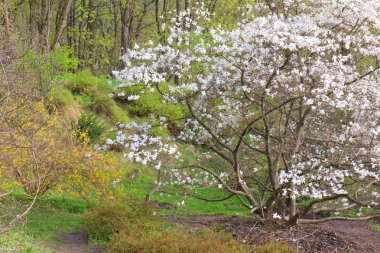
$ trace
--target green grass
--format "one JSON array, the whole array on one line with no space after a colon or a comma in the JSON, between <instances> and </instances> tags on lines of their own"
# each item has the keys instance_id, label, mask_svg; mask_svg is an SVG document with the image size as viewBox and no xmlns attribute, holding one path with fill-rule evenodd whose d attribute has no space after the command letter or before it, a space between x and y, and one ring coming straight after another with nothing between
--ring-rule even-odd
<instances>
[{"instance_id":1,"label":"green grass","mask_svg":"<svg viewBox=\"0 0 380 253\"><path fill-rule=\"evenodd\" d=\"M55 253L55 251L48 249L45 243L37 240L30 235L24 230L15 230L0 236L0 252L8 252L31 253Z\"/></svg>"},{"instance_id":2,"label":"green grass","mask_svg":"<svg viewBox=\"0 0 380 253\"><path fill-rule=\"evenodd\" d=\"M56 209L60 211L75 213L81 213L85 211L91 204L87 202L81 198L74 198L67 194L63 193L58 193L54 191L50 191L43 196L39 197L36 202L36 207L48 209ZM20 190L14 192L13 196L16 200L27 203L31 200Z\"/></svg>"},{"instance_id":3,"label":"green grass","mask_svg":"<svg viewBox=\"0 0 380 253\"><path fill-rule=\"evenodd\" d=\"M36 208L29 214L27 220L27 224L25 228L26 233L34 238L38 240L48 241L55 240L55 234L58 232L63 232L77 230L81 228L82 215L78 214L61 211L54 209Z\"/></svg>"},{"instance_id":4,"label":"green grass","mask_svg":"<svg viewBox=\"0 0 380 253\"><path fill-rule=\"evenodd\" d=\"M222 215L231 216L235 215L240 216L244 216L249 215L249 210L242 206L241 206L239 201L235 196L229 199L221 202L210 202L187 196L177 196L173 194L163 194L155 193L152 198L152 201L162 202L170 204L170 208L158 210L159 214L166 215L171 215L175 214L182 215ZM128 198L135 200L144 200L146 195L151 189L154 184L155 178L151 173L147 172L132 179L129 179L125 186ZM229 194L225 192L226 191L216 188L200 189L196 191L197 196L201 196L202 198L213 199L221 198ZM185 205L178 205L178 203L184 201Z\"/></svg>"},{"instance_id":5,"label":"green grass","mask_svg":"<svg viewBox=\"0 0 380 253\"><path fill-rule=\"evenodd\" d=\"M372 226L371 229L372 232L377 232L375 233L380 232L380 226Z\"/></svg>"}]
</instances>

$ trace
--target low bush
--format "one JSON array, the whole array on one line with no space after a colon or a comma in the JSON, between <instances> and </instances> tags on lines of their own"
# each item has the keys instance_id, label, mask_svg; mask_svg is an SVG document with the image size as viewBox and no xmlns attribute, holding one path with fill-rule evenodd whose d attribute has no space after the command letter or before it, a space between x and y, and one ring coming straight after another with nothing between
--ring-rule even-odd
<instances>
[{"instance_id":1,"label":"low bush","mask_svg":"<svg viewBox=\"0 0 380 253\"><path fill-rule=\"evenodd\" d=\"M70 90L77 94L90 94L95 90L94 87L95 87L97 82L98 82L97 78L93 75L92 75L91 71L87 70L83 71L78 73L78 74L67 76L69 79L65 84Z\"/></svg>"},{"instance_id":2,"label":"low bush","mask_svg":"<svg viewBox=\"0 0 380 253\"><path fill-rule=\"evenodd\" d=\"M51 58L50 60L52 65L56 70L57 71L73 71L77 70L79 64L79 60L74 56L74 50L68 47L61 47L57 49L55 49L50 52Z\"/></svg>"},{"instance_id":3,"label":"low bush","mask_svg":"<svg viewBox=\"0 0 380 253\"><path fill-rule=\"evenodd\" d=\"M138 227L141 230L152 225L149 223L152 211L147 206L137 206L132 209L120 203L115 203L107 202L88 210L84 215L84 228L88 235L90 240L97 241L109 241L110 237L115 234L125 230L136 231Z\"/></svg>"},{"instance_id":4,"label":"low bush","mask_svg":"<svg viewBox=\"0 0 380 253\"><path fill-rule=\"evenodd\" d=\"M70 90L67 89L62 87L63 86L56 86L50 91L51 103L57 108L63 107L71 105L75 103L75 100Z\"/></svg>"},{"instance_id":5,"label":"low bush","mask_svg":"<svg viewBox=\"0 0 380 253\"><path fill-rule=\"evenodd\" d=\"M101 241L108 241L111 235L120 231L127 225L126 215L127 217L127 211L126 207L120 204L114 203L105 203L94 208L86 212L83 217L83 224L84 228L87 233L90 240Z\"/></svg>"},{"instance_id":6,"label":"low bush","mask_svg":"<svg viewBox=\"0 0 380 253\"><path fill-rule=\"evenodd\" d=\"M105 130L105 127L100 123L99 122L95 114L83 114L79 119L74 126L74 128L76 131L78 137L79 137L81 133L86 133L92 142L97 141L98 141L100 137Z\"/></svg>"},{"instance_id":7,"label":"low bush","mask_svg":"<svg viewBox=\"0 0 380 253\"><path fill-rule=\"evenodd\" d=\"M210 229L204 229L200 231L190 233L186 235L182 234L177 231L166 230L161 228L149 231L140 231L142 230L132 231L124 230L120 233L116 234L111 237L110 248L111 252L120 253L179 253L201 253L205 252L212 253L238 253L249 252L248 246L244 245L240 245L230 236L220 232L216 232Z\"/></svg>"}]
</instances>

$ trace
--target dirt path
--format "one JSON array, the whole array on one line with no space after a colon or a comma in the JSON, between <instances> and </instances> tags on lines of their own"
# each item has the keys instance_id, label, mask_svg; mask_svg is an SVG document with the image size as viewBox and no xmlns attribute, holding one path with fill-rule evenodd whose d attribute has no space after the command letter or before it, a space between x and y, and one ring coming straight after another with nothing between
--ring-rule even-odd
<instances>
[{"instance_id":1,"label":"dirt path","mask_svg":"<svg viewBox=\"0 0 380 253\"><path fill-rule=\"evenodd\" d=\"M318 227L323 229L337 232L364 243L368 245L373 247L375 251L373 252L380 252L380 232L372 232L371 227L377 224L373 221L349 221L337 220L335 221L329 221L315 225Z\"/></svg>"},{"instance_id":2,"label":"dirt path","mask_svg":"<svg viewBox=\"0 0 380 253\"><path fill-rule=\"evenodd\" d=\"M59 253L101 253L105 250L101 248L93 246L87 244L87 239L86 234L82 231L74 231L76 232L59 233L56 235L60 242L55 243L51 245L50 246L51 249L56 251Z\"/></svg>"}]
</instances>

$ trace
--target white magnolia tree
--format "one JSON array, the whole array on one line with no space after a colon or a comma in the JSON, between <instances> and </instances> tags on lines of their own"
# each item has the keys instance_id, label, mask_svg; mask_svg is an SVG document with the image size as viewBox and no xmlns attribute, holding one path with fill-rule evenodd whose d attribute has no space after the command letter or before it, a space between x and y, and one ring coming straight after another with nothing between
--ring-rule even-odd
<instances>
[{"instance_id":1,"label":"white magnolia tree","mask_svg":"<svg viewBox=\"0 0 380 253\"><path fill-rule=\"evenodd\" d=\"M210 27L208 15L200 4L189 10L167 27L170 32L166 45L148 45L128 51L123 58L127 67L113 74L124 83L119 88L142 85L146 88L140 92L157 92L162 95L163 103L176 103L187 108L188 116L181 125L181 132L175 137L179 141L193 143L208 148L210 152L199 158L200 163L192 164L179 163L172 170L182 171L188 169L204 171L213 176L219 185L240 198L243 204L251 209L253 214L266 218L278 218L293 225L308 213L322 210L337 211L368 206L375 208L379 205L380 147L380 82L379 78L380 42L380 2L376 0L321 0L305 1L299 0L267 1L254 2L242 12L245 18L230 30ZM296 200L308 200L303 208L296 206ZM128 130L118 133L128 139ZM208 166L211 158L216 166ZM140 94L134 94L132 99L138 99Z\"/></svg>"}]
</instances>

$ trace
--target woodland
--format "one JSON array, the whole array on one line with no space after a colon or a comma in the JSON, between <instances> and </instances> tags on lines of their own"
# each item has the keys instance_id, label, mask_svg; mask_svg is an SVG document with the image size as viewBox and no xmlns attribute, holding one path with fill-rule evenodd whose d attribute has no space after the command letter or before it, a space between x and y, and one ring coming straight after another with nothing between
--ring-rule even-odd
<instances>
[{"instance_id":1,"label":"woodland","mask_svg":"<svg viewBox=\"0 0 380 253\"><path fill-rule=\"evenodd\" d=\"M380 252L380 2L375 0L25 0L0 0L0 252L40 253L183 253L283 253Z\"/></svg>"}]
</instances>

